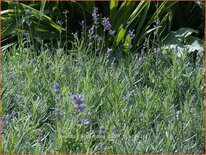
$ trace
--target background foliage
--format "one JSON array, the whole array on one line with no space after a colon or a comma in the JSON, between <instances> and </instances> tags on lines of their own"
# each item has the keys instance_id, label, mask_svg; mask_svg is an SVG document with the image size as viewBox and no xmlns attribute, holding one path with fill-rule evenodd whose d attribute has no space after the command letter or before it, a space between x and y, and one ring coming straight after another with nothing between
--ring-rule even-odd
<instances>
[{"instance_id":1,"label":"background foliage","mask_svg":"<svg viewBox=\"0 0 206 155\"><path fill-rule=\"evenodd\" d=\"M117 1L103 2L105 3L92 1L88 2L74 2L76 1L68 2L51 2L44 1L40 2L3 2L2 5L1 17L2 23L2 41L5 49L10 45L16 44L18 34L19 35L23 35L27 31L31 32L34 37L39 37L45 40L55 40L60 37L61 37L61 40L72 40L72 33L79 31L79 33L81 28L80 24L83 19L87 25L92 25L92 18L91 14L93 10L94 6L98 7L102 17L109 17L109 18L114 30L116 31L114 39L107 39L109 40L117 45L123 46L125 52L130 51L126 45L132 41L127 37L128 30L135 29L135 38L132 43L134 51L139 50L140 45L145 41L145 38L153 39L153 33L157 30L159 43L160 44L170 31L175 31L183 27L189 27L198 31L197 32L196 37L203 39L204 25L204 2L197 1L191 2L155 2L151 1L129 2L128 1L122 2ZM26 24L25 13L27 9L31 9L31 18L29 19L31 22L30 31ZM59 20L64 23L62 25L58 25ZM65 10L70 12L65 17ZM18 15L16 20L15 14ZM61 31L61 36L59 34Z\"/></svg>"}]
</instances>

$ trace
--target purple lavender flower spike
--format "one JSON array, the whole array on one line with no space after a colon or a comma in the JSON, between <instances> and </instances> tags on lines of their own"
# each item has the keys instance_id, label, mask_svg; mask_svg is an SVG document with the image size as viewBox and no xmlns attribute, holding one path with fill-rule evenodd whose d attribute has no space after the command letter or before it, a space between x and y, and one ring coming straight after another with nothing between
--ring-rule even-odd
<instances>
[{"instance_id":1,"label":"purple lavender flower spike","mask_svg":"<svg viewBox=\"0 0 206 155\"><path fill-rule=\"evenodd\" d=\"M110 24L109 18L104 17L102 21L102 25L104 26L104 31L111 30L111 22Z\"/></svg>"},{"instance_id":2,"label":"purple lavender flower spike","mask_svg":"<svg viewBox=\"0 0 206 155\"><path fill-rule=\"evenodd\" d=\"M99 19L98 9L99 8L95 7L94 8L92 15L94 23L96 26L98 23L98 17Z\"/></svg>"}]
</instances>

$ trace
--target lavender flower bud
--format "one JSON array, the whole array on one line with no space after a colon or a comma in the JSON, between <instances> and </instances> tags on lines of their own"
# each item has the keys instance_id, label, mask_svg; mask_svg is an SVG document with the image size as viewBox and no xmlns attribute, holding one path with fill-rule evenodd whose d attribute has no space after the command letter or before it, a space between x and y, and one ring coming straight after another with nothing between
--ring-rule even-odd
<instances>
[{"instance_id":1,"label":"lavender flower bud","mask_svg":"<svg viewBox=\"0 0 206 155\"><path fill-rule=\"evenodd\" d=\"M29 28L31 26L32 22L30 21L26 21L26 23L28 26Z\"/></svg>"},{"instance_id":2,"label":"lavender flower bud","mask_svg":"<svg viewBox=\"0 0 206 155\"><path fill-rule=\"evenodd\" d=\"M131 40L134 39L135 35L134 32L134 28L131 32L131 30L128 31L128 34Z\"/></svg>"},{"instance_id":3,"label":"lavender flower bud","mask_svg":"<svg viewBox=\"0 0 206 155\"><path fill-rule=\"evenodd\" d=\"M59 83L55 82L54 81L53 88L55 89L59 89L60 87Z\"/></svg>"},{"instance_id":4,"label":"lavender flower bud","mask_svg":"<svg viewBox=\"0 0 206 155\"><path fill-rule=\"evenodd\" d=\"M109 34L112 36L114 36L115 30L111 31L113 30L109 30Z\"/></svg>"},{"instance_id":5,"label":"lavender flower bud","mask_svg":"<svg viewBox=\"0 0 206 155\"><path fill-rule=\"evenodd\" d=\"M57 24L60 26L64 25L62 24L64 23L60 20L61 21L57 21Z\"/></svg>"},{"instance_id":6,"label":"lavender flower bud","mask_svg":"<svg viewBox=\"0 0 206 155\"><path fill-rule=\"evenodd\" d=\"M60 97L56 97L55 99L55 103L59 103L60 101Z\"/></svg>"},{"instance_id":7,"label":"lavender flower bud","mask_svg":"<svg viewBox=\"0 0 206 155\"><path fill-rule=\"evenodd\" d=\"M31 16L31 14L30 9L27 9L25 13L25 14L27 17Z\"/></svg>"},{"instance_id":8,"label":"lavender flower bud","mask_svg":"<svg viewBox=\"0 0 206 155\"><path fill-rule=\"evenodd\" d=\"M88 119L83 119L82 122L83 125L89 125L90 124L90 120Z\"/></svg>"}]
</instances>

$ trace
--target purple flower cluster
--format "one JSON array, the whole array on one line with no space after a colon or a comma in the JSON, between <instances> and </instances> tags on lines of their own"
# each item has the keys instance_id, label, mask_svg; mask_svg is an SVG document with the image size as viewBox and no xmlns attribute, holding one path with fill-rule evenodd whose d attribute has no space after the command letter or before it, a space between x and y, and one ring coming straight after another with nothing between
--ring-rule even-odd
<instances>
[{"instance_id":1,"label":"purple flower cluster","mask_svg":"<svg viewBox=\"0 0 206 155\"><path fill-rule=\"evenodd\" d=\"M81 111L80 112L84 110L85 109L85 105L83 104L85 101L84 97L81 95L72 95L72 99L74 107L75 109L76 107L77 111Z\"/></svg>"},{"instance_id":2,"label":"purple flower cluster","mask_svg":"<svg viewBox=\"0 0 206 155\"><path fill-rule=\"evenodd\" d=\"M104 31L109 31L109 34L112 36L114 36L115 31L111 29L112 27L111 22L110 24L109 18L104 17L102 21L102 24L104 28Z\"/></svg>"},{"instance_id":3,"label":"purple flower cluster","mask_svg":"<svg viewBox=\"0 0 206 155\"><path fill-rule=\"evenodd\" d=\"M110 22L109 19L109 18L104 17L102 21L102 24L104 28L104 32L105 31L111 30L111 26L112 27Z\"/></svg>"}]
</instances>

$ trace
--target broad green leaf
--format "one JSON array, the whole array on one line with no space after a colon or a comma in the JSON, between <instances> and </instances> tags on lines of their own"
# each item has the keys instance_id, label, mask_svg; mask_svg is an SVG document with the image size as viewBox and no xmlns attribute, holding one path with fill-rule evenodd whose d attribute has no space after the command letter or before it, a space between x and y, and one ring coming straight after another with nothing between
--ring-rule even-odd
<instances>
[{"instance_id":1,"label":"broad green leaf","mask_svg":"<svg viewBox=\"0 0 206 155\"><path fill-rule=\"evenodd\" d=\"M116 10L117 12L118 1L114 0L111 0L110 3L110 19L112 22L115 16Z\"/></svg>"},{"instance_id":2,"label":"broad green leaf","mask_svg":"<svg viewBox=\"0 0 206 155\"><path fill-rule=\"evenodd\" d=\"M121 6L117 12L113 21L110 21L113 23L113 27L115 30L119 30L118 29L121 24L124 24L125 27L128 21L128 19L130 15L137 3L131 2L123 2Z\"/></svg>"},{"instance_id":3,"label":"broad green leaf","mask_svg":"<svg viewBox=\"0 0 206 155\"><path fill-rule=\"evenodd\" d=\"M124 53L128 54L130 52L131 40L129 36L127 35L124 42L123 47L123 49Z\"/></svg>"},{"instance_id":4,"label":"broad green leaf","mask_svg":"<svg viewBox=\"0 0 206 155\"><path fill-rule=\"evenodd\" d=\"M139 36L139 34L142 29L143 29L143 25L146 19L148 11L150 6L150 2L146 3L148 5L145 5L144 10L144 12L142 14L137 27L136 30L135 34L138 38ZM137 40L134 42L137 43Z\"/></svg>"},{"instance_id":5,"label":"broad green leaf","mask_svg":"<svg viewBox=\"0 0 206 155\"><path fill-rule=\"evenodd\" d=\"M186 41L188 45L185 46L189 49L189 52L198 51L198 52L203 54L204 52L204 42L200 39L196 37L192 36L188 36L186 39Z\"/></svg>"},{"instance_id":6,"label":"broad green leaf","mask_svg":"<svg viewBox=\"0 0 206 155\"><path fill-rule=\"evenodd\" d=\"M126 30L123 28L123 25L121 25L118 31L116 43L117 45L121 42L119 41L122 41L125 35Z\"/></svg>"},{"instance_id":7,"label":"broad green leaf","mask_svg":"<svg viewBox=\"0 0 206 155\"><path fill-rule=\"evenodd\" d=\"M175 36L178 37L186 37L192 34L193 33L199 34L198 33L198 31L191 28L183 28L179 29L179 30L175 32Z\"/></svg>"},{"instance_id":8,"label":"broad green leaf","mask_svg":"<svg viewBox=\"0 0 206 155\"><path fill-rule=\"evenodd\" d=\"M203 41L196 37L190 35L193 33L198 33L197 31L190 28L182 28L175 32L172 32L164 39L163 44L163 48L166 49L176 49L178 56L181 56L182 53L186 51L189 53L191 52L198 51L198 53L202 54L204 51Z\"/></svg>"}]
</instances>

